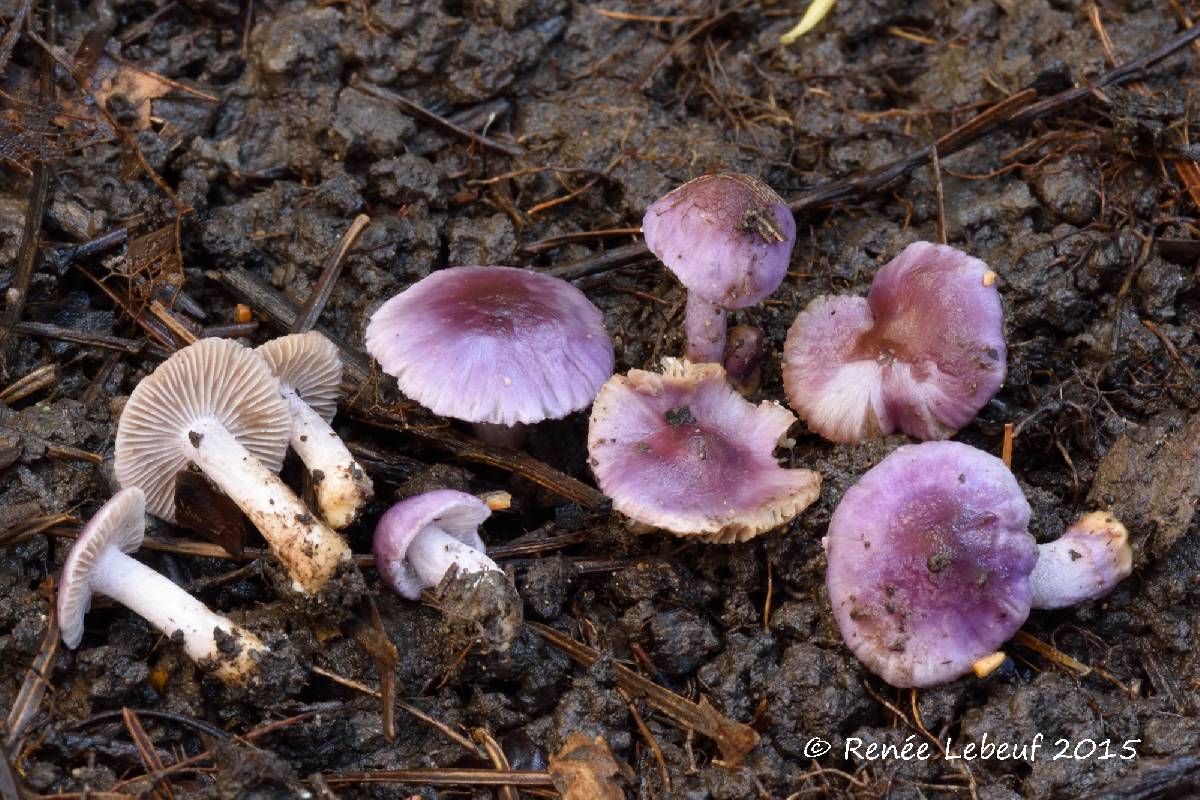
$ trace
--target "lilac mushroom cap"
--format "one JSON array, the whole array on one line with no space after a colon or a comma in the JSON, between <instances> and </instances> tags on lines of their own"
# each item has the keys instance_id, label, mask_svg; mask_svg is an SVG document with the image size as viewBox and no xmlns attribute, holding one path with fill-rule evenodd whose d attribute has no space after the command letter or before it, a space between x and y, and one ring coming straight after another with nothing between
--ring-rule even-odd
<instances>
[{"instance_id":1,"label":"lilac mushroom cap","mask_svg":"<svg viewBox=\"0 0 1200 800\"><path fill-rule=\"evenodd\" d=\"M576 288L559 279L515 267L451 267L433 273L384 303L373 315L366 331L366 347L386 372L395 376L403 393L435 413L475 423L509 426L560 418L589 405L599 388L612 373L614 360L612 344L603 327L602 313Z\"/></svg>"},{"instance_id":2,"label":"lilac mushroom cap","mask_svg":"<svg viewBox=\"0 0 1200 800\"><path fill-rule=\"evenodd\" d=\"M600 391L592 410L588 439L590 463L602 491L613 500L615 509L641 523L682 535L697 535L714 542L744 541L790 521L818 497L821 480L816 471L780 468L772 453L796 418L783 407L766 401L756 406L743 399L726 381L724 370L718 364L698 364L667 358L662 374L638 370L612 377Z\"/></svg>"},{"instance_id":3,"label":"lilac mushroom cap","mask_svg":"<svg viewBox=\"0 0 1200 800\"><path fill-rule=\"evenodd\" d=\"M1075 522L1056 540L1039 546L1039 558L1030 577L1033 607L1039 609L1056 609L1103 597L1112 591L1118 583L1131 574L1133 557L1127 529L1111 514L1104 512L1091 512Z\"/></svg>"},{"instance_id":4,"label":"lilac mushroom cap","mask_svg":"<svg viewBox=\"0 0 1200 800\"><path fill-rule=\"evenodd\" d=\"M726 311L758 304L778 288L787 270L795 239L795 221L786 203L769 187L756 177L734 173L706 175L680 186L650 206L641 224L646 245L677 277L688 291L687 323L687 358L694 362L720 362L724 348Z\"/></svg>"},{"instance_id":5,"label":"lilac mushroom cap","mask_svg":"<svg viewBox=\"0 0 1200 800\"><path fill-rule=\"evenodd\" d=\"M484 554L485 548L477 529L492 514L486 503L473 495L453 490L435 490L401 501L390 508L380 519L374 535L373 546L378 573L395 592L411 600L419 599L421 589L437 587L447 570L454 566L465 572L499 571L499 567Z\"/></svg>"},{"instance_id":6,"label":"lilac mushroom cap","mask_svg":"<svg viewBox=\"0 0 1200 800\"><path fill-rule=\"evenodd\" d=\"M995 652L1025 621L1031 608L1030 574L1039 558L1036 543L1027 530L1031 510L1012 473L999 458L957 442L933 442L901 447L875 466L848 490L832 516L825 543L828 559L827 586L836 621L846 644L869 669L896 687L927 687L946 683L970 671L976 661Z\"/></svg>"},{"instance_id":7,"label":"lilac mushroom cap","mask_svg":"<svg viewBox=\"0 0 1200 800\"><path fill-rule=\"evenodd\" d=\"M949 246L917 241L879 270L866 297L823 296L812 301L793 323L785 343L783 373L789 403L814 431L834 442L857 442L899 430L920 440L945 439L970 422L1001 387L1007 370L1002 308L993 273L985 263Z\"/></svg>"}]
</instances>

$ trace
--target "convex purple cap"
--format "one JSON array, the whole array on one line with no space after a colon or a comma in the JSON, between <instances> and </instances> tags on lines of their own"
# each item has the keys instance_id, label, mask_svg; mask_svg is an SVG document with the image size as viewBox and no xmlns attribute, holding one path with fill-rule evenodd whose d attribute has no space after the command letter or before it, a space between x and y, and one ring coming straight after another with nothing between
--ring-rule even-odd
<instances>
[{"instance_id":1,"label":"convex purple cap","mask_svg":"<svg viewBox=\"0 0 1200 800\"><path fill-rule=\"evenodd\" d=\"M734 173L706 175L680 186L650 206L643 218L642 228L646 245L676 276L688 291L685 321L688 359L695 362L721 362L725 343L726 311L756 305L777 289L785 275L795 240L795 221L787 205L772 189L756 177Z\"/></svg>"},{"instance_id":2,"label":"convex purple cap","mask_svg":"<svg viewBox=\"0 0 1200 800\"><path fill-rule=\"evenodd\" d=\"M787 409L766 401L756 406L745 400L728 384L720 364L696 364L667 357L662 374L638 370L612 377L597 395L590 421L588 444L591 465L600 487L618 511L641 523L682 535L697 535L714 542L744 541L790 521L818 497L821 477L811 470L780 468L772 453L796 418Z\"/></svg>"},{"instance_id":3,"label":"convex purple cap","mask_svg":"<svg viewBox=\"0 0 1200 800\"><path fill-rule=\"evenodd\" d=\"M642 227L647 247L675 274L683 285L710 303L730 310L760 303L778 287L786 273L795 237L795 220L783 199L758 178L734 172L701 176L677 188L651 205L644 215Z\"/></svg>"},{"instance_id":4,"label":"convex purple cap","mask_svg":"<svg viewBox=\"0 0 1200 800\"><path fill-rule=\"evenodd\" d=\"M386 372L395 376L403 393L435 413L471 422L509 425L561 418L590 404L599 388L613 372L614 353L599 310L575 287L557 278L517 268L467 266L438 270L387 301L372 317L366 332L366 347Z\"/></svg>"},{"instance_id":5,"label":"convex purple cap","mask_svg":"<svg viewBox=\"0 0 1200 800\"><path fill-rule=\"evenodd\" d=\"M836 622L848 647L872 671L896 687L927 687L946 683L970 671L976 661L995 652L1025 621L1031 608L1030 574L1038 559L1038 549L1027 529L1031 510L1011 471L995 456L957 442L932 442L901 447L870 470L848 491L833 514L825 542L828 559L827 586Z\"/></svg>"},{"instance_id":6,"label":"convex purple cap","mask_svg":"<svg viewBox=\"0 0 1200 800\"><path fill-rule=\"evenodd\" d=\"M899 430L921 440L945 439L970 422L1001 387L1007 370L1002 308L993 273L984 262L949 246L917 241L879 270L866 297L823 296L812 301L793 323L785 343L783 373L789 403L814 431L834 442L858 442Z\"/></svg>"}]
</instances>

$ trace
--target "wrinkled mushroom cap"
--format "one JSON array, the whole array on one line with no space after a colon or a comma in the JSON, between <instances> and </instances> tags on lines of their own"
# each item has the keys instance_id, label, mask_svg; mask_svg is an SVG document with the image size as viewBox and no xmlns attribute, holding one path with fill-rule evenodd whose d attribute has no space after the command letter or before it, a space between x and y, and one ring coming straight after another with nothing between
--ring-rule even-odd
<instances>
[{"instance_id":1,"label":"wrinkled mushroom cap","mask_svg":"<svg viewBox=\"0 0 1200 800\"><path fill-rule=\"evenodd\" d=\"M91 573L105 551L114 546L124 553L132 553L140 547L144 537L145 515L145 495L136 487L121 490L102 506L84 526L76 539L63 564L57 595L57 609L62 638L67 647L73 649L80 644L84 627L84 621L92 599Z\"/></svg>"},{"instance_id":2,"label":"wrinkled mushroom cap","mask_svg":"<svg viewBox=\"0 0 1200 800\"><path fill-rule=\"evenodd\" d=\"M613 350L599 311L577 288L559 279L514 267L451 267L433 273L384 303L373 315L366 331L366 347L386 372L396 376L401 392L437 414L477 423L509 425L561 418L588 405L613 370Z\"/></svg>"},{"instance_id":3,"label":"wrinkled mushroom cap","mask_svg":"<svg viewBox=\"0 0 1200 800\"><path fill-rule=\"evenodd\" d=\"M163 520L174 521L175 474L189 466L188 432L198 420L216 420L256 458L273 471L280 470L287 448L292 423L288 408L265 361L252 350L232 340L207 338L181 349L140 382L129 397L119 420L115 446L114 470L121 487L139 487L145 494L148 511Z\"/></svg>"},{"instance_id":4,"label":"wrinkled mushroom cap","mask_svg":"<svg viewBox=\"0 0 1200 800\"><path fill-rule=\"evenodd\" d=\"M597 396L591 416L588 438L589 459L600 487L620 512L641 523L682 535L699 535L711 542L745 541L788 522L813 502L819 494L820 476L811 470L780 468L772 453L796 418L786 409L766 401L756 406L745 400L726 382L724 370L717 364L696 364L667 357L662 375L637 369L610 379Z\"/></svg>"},{"instance_id":5,"label":"wrinkled mushroom cap","mask_svg":"<svg viewBox=\"0 0 1200 800\"><path fill-rule=\"evenodd\" d=\"M425 585L406 561L408 547L415 537L425 528L432 525L466 545L481 552L486 551L477 529L491 514L487 504L473 495L455 490L436 490L406 499L392 506L380 519L375 531L373 545L377 570L383 580L398 594L412 600L417 599Z\"/></svg>"},{"instance_id":6,"label":"wrinkled mushroom cap","mask_svg":"<svg viewBox=\"0 0 1200 800\"><path fill-rule=\"evenodd\" d=\"M256 351L266 362L281 386L294 392L328 423L336 413L337 402L342 375L342 364L338 348L325 336L315 331L299 334L292 334L274 339L258 347Z\"/></svg>"},{"instance_id":7,"label":"wrinkled mushroom cap","mask_svg":"<svg viewBox=\"0 0 1200 800\"><path fill-rule=\"evenodd\" d=\"M827 586L835 618L846 644L869 669L896 687L926 687L946 683L970 671L975 661L996 651L1026 621L1030 608L1029 576L1039 555L1034 540L1027 530L1031 510L1012 473L997 457L957 442L934 442L901 447L870 470L847 492L833 514L825 542L828 559Z\"/></svg>"},{"instance_id":8,"label":"wrinkled mushroom cap","mask_svg":"<svg viewBox=\"0 0 1200 800\"><path fill-rule=\"evenodd\" d=\"M730 310L757 304L775 291L785 276L795 239L795 221L786 204L773 190L756 177L732 172L700 177L682 185L651 205L645 214L642 225L646 245L688 289L710 303Z\"/></svg>"},{"instance_id":9,"label":"wrinkled mushroom cap","mask_svg":"<svg viewBox=\"0 0 1200 800\"><path fill-rule=\"evenodd\" d=\"M833 441L855 442L900 430L922 440L946 438L970 422L1001 387L1007 370L1002 306L993 278L985 263L949 246L917 241L878 271L866 299L846 296L817 298L795 319L784 348L784 383L790 404L814 431Z\"/></svg>"}]
</instances>

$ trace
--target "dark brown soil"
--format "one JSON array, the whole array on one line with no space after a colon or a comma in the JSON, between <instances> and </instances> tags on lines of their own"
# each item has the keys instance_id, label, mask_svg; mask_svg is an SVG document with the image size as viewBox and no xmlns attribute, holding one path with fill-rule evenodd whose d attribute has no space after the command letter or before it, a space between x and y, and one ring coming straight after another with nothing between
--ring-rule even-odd
<instances>
[{"instance_id":1,"label":"dark brown soil","mask_svg":"<svg viewBox=\"0 0 1200 800\"><path fill-rule=\"evenodd\" d=\"M469 646L472 633L432 607L395 598L364 570L387 636L397 648L396 697L463 735L485 728L516 769L541 770L572 732L602 737L632 772L628 796L686 800L805 797L1147 798L1200 796L1200 319L1195 168L1197 52L1187 48L1147 73L1142 84L1099 90L1056 116L1008 128L941 162L947 239L999 272L1010 346L1008 383L958 439L999 454L1005 423L1016 425L1014 469L1034 508L1034 535L1049 540L1085 509L1109 507L1128 522L1136 542L1136 572L1105 600L1058 612L1034 612L1023 630L1094 670L1085 675L1017 643L999 673L913 694L881 684L841 645L824 590L823 528L846 487L905 439L835 447L798 427L785 460L823 473L822 498L790 526L743 545L715 547L632 530L600 509L585 510L504 469L452 456L431 437L340 413L337 424L375 478L377 500L348 534L355 553L369 554L374 520L409 483L513 492L516 504L484 526L491 545L584 532L569 544L506 560L527 616L595 646L605 657L583 670L527 627L505 654ZM124 298L170 281L172 257L146 260L122 241L97 253L70 249L126 226L132 240L181 221L182 292L169 313L202 326L230 326L239 300L213 271L240 268L300 307L354 216L372 217L348 254L319 323L357 349L370 312L414 280L451 263L556 267L634 240L620 236L530 248L550 236L639 225L643 208L677 183L718 168L758 174L785 197L901 158L1023 86L1049 95L1109 69L1087 2L841 0L818 29L787 50L776 44L806 4L759 2L716 4L575 4L560 0L366 0L346 3L255 1L247 41L245 5L226 0L51 2L34 7L35 30L56 39L80 76L120 66L99 51L215 97L172 91L139 107L134 88L105 95L103 106L131 135L115 138L71 77L57 71L58 116L36 111L44 50L23 34L0 78L0 290L19 280L22 230L37 192L37 127L73 124L86 148L40 148L51 168L39 257L20 319L146 343L148 335L88 275ZM23 685L46 688L34 708L16 707L0 740L0 798L109 791L120 781L207 750L211 755L169 777L175 797L427 797L456 789L336 780L339 774L415 768L492 767L428 723L398 709L396 741L386 740L379 700L352 687L380 685L367 608L350 579L316 612L282 593L273 566L142 551L146 561L252 629L276 651L265 687L226 690L134 615L97 600L81 648L53 652L40 682L32 674L51 610L47 587L69 545L70 522L52 520L50 535L20 535L35 520L61 513L85 518L116 489L110 463L122 400L169 348L160 338L136 355L37 335L26 327L0 345L0 390L52 364L54 378L0 407L0 709L13 708ZM772 349L757 398L782 400L778 353L794 315L820 293L864 292L877 268L910 241L936 238L938 212L932 172L921 167L887 190L800 214L792 272L770 301L730 319L763 327ZM605 314L621 372L682 352L683 291L664 269L645 258L576 281ZM754 727L762 739L741 766L724 765L714 744L617 690L614 661ZM1116 63L1142 56L1183 30L1172 3L1112 0L1099 11ZM846 741L923 743L1046 741L1036 760L952 760L845 759ZM586 482L584 414L534 431L531 455ZM380 99L380 85L499 142L487 149ZM1135 743L1136 758L1057 758L1055 740ZM284 331L264 315L255 330L237 330L255 344ZM150 747L141 752L120 709L134 708ZM158 522L149 534L164 540L197 536ZM249 740L234 738L297 714L309 715ZM496 789L466 787L453 796L496 797ZM617 20L603 9L670 18ZM384 383L365 393L395 403ZM810 749L815 736L833 745L828 755ZM6 22L22 3L0 0Z\"/></svg>"}]
</instances>

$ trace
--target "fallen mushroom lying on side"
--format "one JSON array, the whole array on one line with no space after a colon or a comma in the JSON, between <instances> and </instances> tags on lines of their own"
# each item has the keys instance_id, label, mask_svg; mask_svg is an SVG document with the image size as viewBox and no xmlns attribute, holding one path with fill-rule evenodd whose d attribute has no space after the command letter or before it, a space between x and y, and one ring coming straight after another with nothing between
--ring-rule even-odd
<instances>
[{"instance_id":1,"label":"fallen mushroom lying on side","mask_svg":"<svg viewBox=\"0 0 1200 800\"><path fill-rule=\"evenodd\" d=\"M698 364L667 358L661 374L638 370L614 376L603 386L594 403L588 434L589 460L601 490L613 500L614 508L640 523L682 535L696 535L713 542L744 541L789 522L818 497L821 479L816 471L781 468L772 453L796 419L787 409L766 401L756 406L744 399L728 383L720 364Z\"/></svg>"},{"instance_id":2,"label":"fallen mushroom lying on side","mask_svg":"<svg viewBox=\"0 0 1200 800\"><path fill-rule=\"evenodd\" d=\"M725 349L727 311L756 305L777 289L786 273L795 239L795 221L785 201L757 177L737 173L704 175L678 187L651 205L643 217L642 228L646 246L672 271L687 290L686 325L686 358L694 363L721 363Z\"/></svg>"},{"instance_id":3,"label":"fallen mushroom lying on side","mask_svg":"<svg viewBox=\"0 0 1200 800\"><path fill-rule=\"evenodd\" d=\"M142 488L149 512L168 521L174 521L175 473L194 465L247 515L291 578L296 592L315 595L338 570L351 562L348 545L309 511L275 473L281 467L293 425L288 405L266 363L255 352L231 340L207 338L179 350L137 385L126 403L117 427L114 470L121 486Z\"/></svg>"},{"instance_id":4,"label":"fallen mushroom lying on side","mask_svg":"<svg viewBox=\"0 0 1200 800\"><path fill-rule=\"evenodd\" d=\"M57 606L62 638L68 648L77 648L83 635L83 624L94 593L109 597L138 614L169 638L181 634L183 647L191 658L229 685L242 685L259 671L258 656L268 651L255 635L211 610L167 578L127 555L140 547L144 538L145 496L139 488L123 489L102 506L83 528L63 563L58 591Z\"/></svg>"},{"instance_id":5,"label":"fallen mushroom lying on side","mask_svg":"<svg viewBox=\"0 0 1200 800\"><path fill-rule=\"evenodd\" d=\"M590 404L600 386L613 373L613 345L603 327L602 314L577 288L560 279L517 268L468 266L440 269L384 303L372 316L366 332L366 348L386 372L396 377L401 392L435 413L475 424L477 436L492 443L519 446L524 436L522 426L563 417Z\"/></svg>"},{"instance_id":6,"label":"fallen mushroom lying on side","mask_svg":"<svg viewBox=\"0 0 1200 800\"><path fill-rule=\"evenodd\" d=\"M1128 572L1129 556L1120 526L1107 515L1074 527L1057 541L1039 547L1028 531L1030 507L1013 474L998 457L958 442L931 442L901 447L875 466L848 490L832 516L825 544L828 559L827 586L836 621L846 644L869 669L896 687L928 687L950 682L992 656L1023 624L1032 608L1051 608L1104 595ZM1071 557L1086 549L1090 557Z\"/></svg>"},{"instance_id":7,"label":"fallen mushroom lying on side","mask_svg":"<svg viewBox=\"0 0 1200 800\"><path fill-rule=\"evenodd\" d=\"M513 586L499 566L485 554L485 547L477 529L492 514L489 505L474 495L442 488L402 500L394 505L379 519L374 535L373 546L378 574L395 592L410 600L418 600L423 589L437 589L449 575L455 581L455 615L480 623L491 645L502 651L507 650L518 633L522 617L522 603Z\"/></svg>"},{"instance_id":8,"label":"fallen mushroom lying on side","mask_svg":"<svg viewBox=\"0 0 1200 800\"><path fill-rule=\"evenodd\" d=\"M290 442L292 448L308 468L313 481L318 509L328 525L336 530L346 527L357 518L363 505L373 496L373 483L331 427L330 422L335 414L342 373L342 363L337 347L320 333L313 331L277 338L257 348L279 382L281 393L288 403L292 419Z\"/></svg>"},{"instance_id":9,"label":"fallen mushroom lying on side","mask_svg":"<svg viewBox=\"0 0 1200 800\"><path fill-rule=\"evenodd\" d=\"M985 263L951 247L917 241L878 271L866 298L850 296L822 296L812 301L793 323L785 343L783 361L784 386L790 404L810 428L829 440L851 443L900 431L922 440L945 439L970 422L1001 387L1007 370L1002 308L994 276Z\"/></svg>"}]
</instances>

